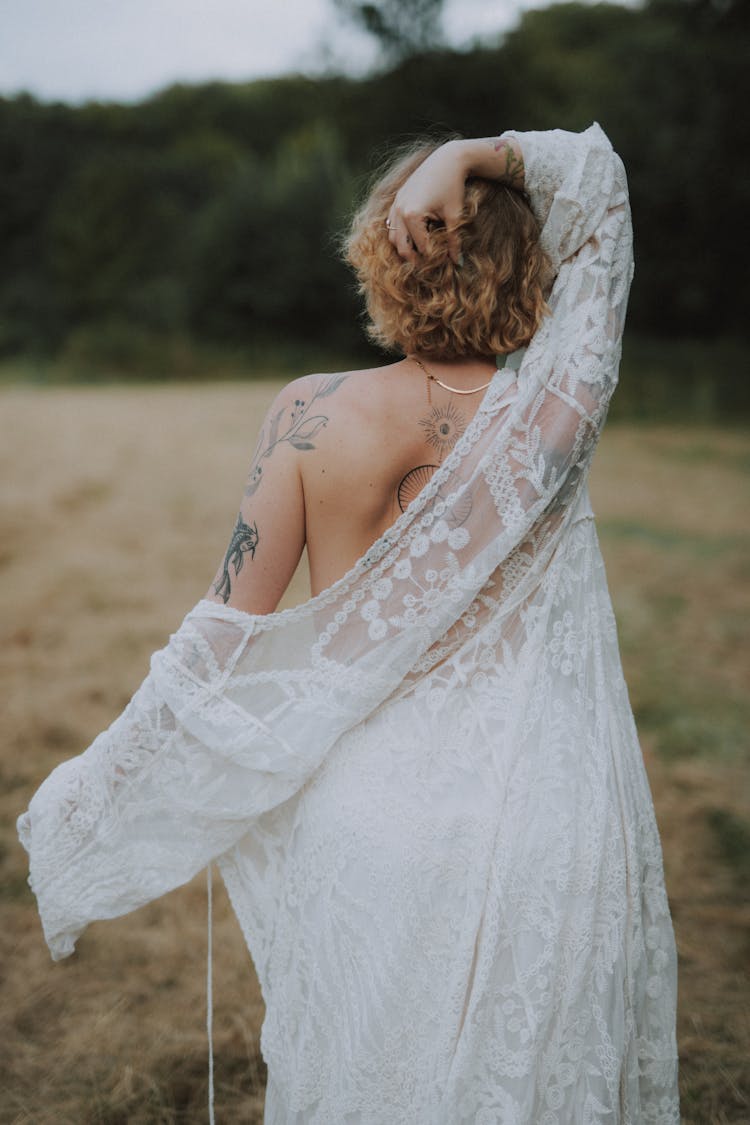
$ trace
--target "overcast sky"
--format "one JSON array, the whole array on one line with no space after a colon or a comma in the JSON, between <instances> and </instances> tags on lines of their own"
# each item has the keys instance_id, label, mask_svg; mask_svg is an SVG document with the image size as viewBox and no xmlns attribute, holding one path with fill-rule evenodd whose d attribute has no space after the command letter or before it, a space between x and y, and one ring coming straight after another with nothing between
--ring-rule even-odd
<instances>
[{"instance_id":1,"label":"overcast sky","mask_svg":"<svg viewBox=\"0 0 750 1125\"><path fill-rule=\"evenodd\" d=\"M369 39L355 30L338 26L332 0L117 0L0 0L0 95L26 90L44 100L137 100L175 81L196 82L214 79L241 80L298 70L317 71L327 62L332 67L363 71L374 55ZM545 6L546 0L446 0L444 25L450 42L458 46L477 38L490 38L513 25L521 8Z\"/></svg>"}]
</instances>

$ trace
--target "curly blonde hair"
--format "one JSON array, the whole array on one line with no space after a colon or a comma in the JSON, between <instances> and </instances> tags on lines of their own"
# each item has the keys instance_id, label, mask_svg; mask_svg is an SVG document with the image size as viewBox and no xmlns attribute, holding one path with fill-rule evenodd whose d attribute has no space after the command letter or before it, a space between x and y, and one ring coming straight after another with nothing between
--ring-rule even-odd
<instances>
[{"instance_id":1,"label":"curly blonde hair","mask_svg":"<svg viewBox=\"0 0 750 1125\"><path fill-rule=\"evenodd\" d=\"M455 266L448 252L446 231L442 223L432 228L429 251L413 263L403 260L390 242L385 223L396 193L418 166L442 143L423 139L391 158L355 215L343 240L343 255L355 271L369 318L366 330L372 340L389 351L416 352L432 358L452 359L464 356L506 354L528 344L547 310L545 294L551 280L551 266L539 243L539 227L525 194L504 184L478 177L467 180L463 213L458 228L463 265Z\"/></svg>"}]
</instances>

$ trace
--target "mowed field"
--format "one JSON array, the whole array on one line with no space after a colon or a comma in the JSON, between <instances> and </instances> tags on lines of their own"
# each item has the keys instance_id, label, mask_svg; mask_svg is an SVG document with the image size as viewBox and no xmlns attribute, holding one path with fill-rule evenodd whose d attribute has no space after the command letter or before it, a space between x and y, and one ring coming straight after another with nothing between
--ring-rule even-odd
<instances>
[{"instance_id":1,"label":"mowed field","mask_svg":"<svg viewBox=\"0 0 750 1125\"><path fill-rule=\"evenodd\" d=\"M148 671L148 660L207 589L230 537L261 419L279 384L261 383L140 387L6 388L0 390L0 560L2 712L0 860L2 864L0 1122L32 1125L202 1123L207 1120L207 1049L205 1029L206 888L204 876L126 918L90 926L73 957L53 965L43 940L14 823L38 784L59 761L81 751L119 714ZM679 1024L683 1118L688 1125L750 1122L750 699L750 530L748 525L749 431L608 424L593 461L591 494L618 622L623 660L661 828L668 888L680 955ZM216 1101L218 1122L262 1122L264 1070L258 1042L264 1008L250 959L223 891L215 885L214 958ZM298 573L283 605L307 597L304 575Z\"/></svg>"}]
</instances>

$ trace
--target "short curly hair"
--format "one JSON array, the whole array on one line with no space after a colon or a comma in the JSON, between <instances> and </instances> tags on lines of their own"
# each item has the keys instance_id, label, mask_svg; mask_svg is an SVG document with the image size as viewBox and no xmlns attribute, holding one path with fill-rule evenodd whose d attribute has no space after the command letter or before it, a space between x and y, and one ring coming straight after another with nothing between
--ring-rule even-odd
<instances>
[{"instance_id":1,"label":"short curly hair","mask_svg":"<svg viewBox=\"0 0 750 1125\"><path fill-rule=\"evenodd\" d=\"M396 193L409 176L442 142L422 140L390 157L353 219L342 245L344 257L355 271L369 318L366 330L371 340L389 351L414 352L433 358L451 359L472 355L507 354L528 344L548 309L544 298L552 275L550 262L541 247L539 226L525 193L495 181L473 176L467 181L463 213L458 228L463 264L458 268L448 254L446 229L440 224L432 228L429 251L414 263L403 260L389 240L386 220Z\"/></svg>"}]
</instances>

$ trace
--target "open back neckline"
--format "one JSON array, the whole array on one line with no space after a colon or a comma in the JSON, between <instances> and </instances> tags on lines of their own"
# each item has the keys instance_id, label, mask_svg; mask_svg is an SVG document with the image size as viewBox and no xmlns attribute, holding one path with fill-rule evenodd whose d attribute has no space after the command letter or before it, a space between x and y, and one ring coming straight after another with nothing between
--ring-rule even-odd
<instances>
[{"instance_id":1,"label":"open back neckline","mask_svg":"<svg viewBox=\"0 0 750 1125\"><path fill-rule=\"evenodd\" d=\"M414 508L420 511L429 497L451 475L451 458L447 458L391 526L387 528L342 576L316 594L296 605L267 614L250 613L236 607L202 598L191 612L195 614L222 615L228 620L238 620L245 624L251 618L263 629L271 629L275 622L310 614L329 603L341 590L351 583L363 572L372 568L398 540L403 530L411 523L415 516ZM515 381L527 350L525 347L506 355L504 364L496 370L469 425L452 453L463 456L474 444L485 427L483 416Z\"/></svg>"}]
</instances>

